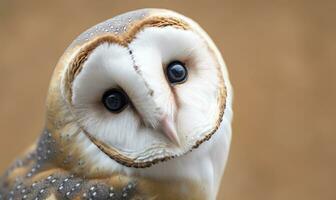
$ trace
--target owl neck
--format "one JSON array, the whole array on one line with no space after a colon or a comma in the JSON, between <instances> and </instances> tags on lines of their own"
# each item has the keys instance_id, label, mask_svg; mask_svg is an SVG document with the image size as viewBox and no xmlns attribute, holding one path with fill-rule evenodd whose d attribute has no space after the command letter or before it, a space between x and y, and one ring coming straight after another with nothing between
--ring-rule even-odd
<instances>
[{"instance_id":1,"label":"owl neck","mask_svg":"<svg viewBox=\"0 0 336 200\"><path fill-rule=\"evenodd\" d=\"M220 129L209 141L201 145L195 150L180 157L154 165L152 167L140 169L126 167L109 158L97 148L91 145L90 141L83 135L77 132L67 135L60 136L55 133L44 131L36 147L36 165L41 169L60 168L76 176L81 176L87 179L108 179L116 176L123 176L131 181L135 181L141 183L142 190L150 194L158 194L163 195L161 199L187 199L194 195L193 199L215 199L217 194L221 178L225 165L228 154L231 132L224 127ZM174 185L174 192L172 192L171 185ZM82 150L83 145L88 148Z\"/></svg>"},{"instance_id":2,"label":"owl neck","mask_svg":"<svg viewBox=\"0 0 336 200\"><path fill-rule=\"evenodd\" d=\"M203 143L196 149L182 156L156 164L148 168L131 168L123 166L110 158L96 146L82 133L70 123L66 126L62 126L62 128L55 128L49 129L43 133L38 144L37 150L41 149L41 159L47 157L46 163L52 163L74 174L88 178L107 178L116 174L141 179L151 180L159 185L173 181L178 181L173 184L182 183L190 186L191 190L197 189L207 195L211 199L215 199L219 186L229 152L231 136L231 113L227 109L223 120L219 128L209 141Z\"/></svg>"}]
</instances>

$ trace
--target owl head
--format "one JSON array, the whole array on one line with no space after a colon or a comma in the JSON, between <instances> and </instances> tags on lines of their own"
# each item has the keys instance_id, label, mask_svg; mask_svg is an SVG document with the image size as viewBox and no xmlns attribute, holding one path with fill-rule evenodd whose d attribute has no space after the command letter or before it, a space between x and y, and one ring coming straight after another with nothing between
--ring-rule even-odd
<instances>
[{"instance_id":1,"label":"owl head","mask_svg":"<svg viewBox=\"0 0 336 200\"><path fill-rule=\"evenodd\" d=\"M227 101L227 89L229 85L225 65L219 52L207 34L192 20L172 11L155 9L145 9L130 12L123 14L101 23L89 29L78 36L65 52L61 58L55 70L50 86L47 102L47 129L55 135L66 154L84 162L100 163L98 156L103 155L104 159L108 159L128 167L144 168L177 157L183 156L211 138L216 132L222 120Z\"/></svg>"}]
</instances>

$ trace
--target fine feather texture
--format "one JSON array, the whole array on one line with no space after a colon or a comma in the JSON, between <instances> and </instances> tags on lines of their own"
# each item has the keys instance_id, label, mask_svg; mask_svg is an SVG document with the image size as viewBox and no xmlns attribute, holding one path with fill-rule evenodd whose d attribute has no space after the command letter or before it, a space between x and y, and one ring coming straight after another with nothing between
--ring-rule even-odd
<instances>
[{"instance_id":1,"label":"fine feather texture","mask_svg":"<svg viewBox=\"0 0 336 200\"><path fill-rule=\"evenodd\" d=\"M171 27L165 28L147 28L139 33L128 48L113 44L103 44L96 48L85 63L81 72L75 80L73 86L74 95L73 100L76 114L79 116L79 120L91 134L131 156L137 157L149 152L148 157L155 155L164 156L164 152L181 154L189 150L192 146L195 138L200 137L215 123L216 115L219 82L218 75L213 58L208 51L204 40L194 33L190 31L179 30ZM225 79L228 95L222 123L210 141L204 143L197 149L178 158L161 163L146 169L134 169L125 167L112 160L98 149L84 134L79 134L76 140L83 150L80 158L88 160L87 164L92 172L99 168L100 172L111 174L115 172L164 179L188 179L208 186L211 194L216 194L220 183L220 179L228 154L231 138L231 120L232 116L231 103L232 94L229 82ZM109 113L101 104L100 99L105 90L120 86L129 96L137 108L142 107L140 116L130 107L117 115ZM154 126L162 113L172 113L177 111L176 116L178 134L183 137L184 146L178 148L169 146L169 141ZM189 75L187 82L181 85L170 86L165 77L165 68L168 63L175 60L180 60L187 64ZM146 127L141 124L142 120L147 120L152 127ZM153 90L153 96L150 95L149 90ZM145 149L152 146L151 151Z\"/></svg>"},{"instance_id":2,"label":"fine feather texture","mask_svg":"<svg viewBox=\"0 0 336 200\"><path fill-rule=\"evenodd\" d=\"M24 156L14 164L0 180L0 198L11 199L109 199L206 199L215 200L229 152L231 137L232 99L232 91L226 67L218 50L206 33L194 21L172 11L157 9L144 9L126 13L101 23L82 33L69 47L59 61L50 84L47 102L47 118L44 131L35 146ZM104 106L101 99L105 91L113 88L121 88L129 97L132 104L118 114L110 113ZM182 84L170 84L166 77L166 68L169 63L176 60L182 61L188 69L188 79ZM167 120L171 130L176 129L176 134L180 139L180 145L174 144L164 133ZM125 163L120 161L120 155L128 159Z\"/></svg>"},{"instance_id":3,"label":"fine feather texture","mask_svg":"<svg viewBox=\"0 0 336 200\"><path fill-rule=\"evenodd\" d=\"M180 155L190 150L195 145L196 141L202 139L214 126L218 117L218 102L220 83L218 76L217 66L203 41L195 33L170 27L164 28L147 28L136 35L136 39L127 48L114 44L105 43L99 46L92 52L73 84L73 95L72 99L75 113L81 126L94 137L116 148L125 154L135 159L150 160L166 156ZM133 105L122 112L117 114L110 113L101 103L101 95L110 88L122 88L128 95ZM188 79L185 83L178 85L170 85L165 76L166 64L176 60L184 62L188 69ZM173 146L164 136L159 129L159 122L164 115L171 116L175 119L175 124L181 143L180 147Z\"/></svg>"}]
</instances>

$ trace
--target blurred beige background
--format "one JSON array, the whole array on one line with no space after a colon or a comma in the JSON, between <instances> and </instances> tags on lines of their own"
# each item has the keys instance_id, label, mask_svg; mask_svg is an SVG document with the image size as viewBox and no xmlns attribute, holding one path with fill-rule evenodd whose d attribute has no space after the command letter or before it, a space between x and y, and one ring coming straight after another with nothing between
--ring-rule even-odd
<instances>
[{"instance_id":1,"label":"blurred beige background","mask_svg":"<svg viewBox=\"0 0 336 200\"><path fill-rule=\"evenodd\" d=\"M49 80L54 66L68 44L81 32L91 26L115 15L129 10L146 7L156 7L173 9L198 21L213 38L222 52L227 63L235 91L235 115L233 127L234 132L231 155L223 181L219 199L232 200L313 200L320 199L327 200L336 199L336 105L336 64L336 1L319 0L311 1L234 0L218 1L105 1L78 1L24 1L0 0L0 146L0 171L4 170L14 158L36 139L43 127L44 117L44 102Z\"/></svg>"}]
</instances>

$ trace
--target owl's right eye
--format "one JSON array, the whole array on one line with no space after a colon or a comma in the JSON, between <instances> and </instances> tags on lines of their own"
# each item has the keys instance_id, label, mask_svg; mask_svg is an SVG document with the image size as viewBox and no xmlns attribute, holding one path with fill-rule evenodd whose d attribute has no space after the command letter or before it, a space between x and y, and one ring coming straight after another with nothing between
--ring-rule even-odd
<instances>
[{"instance_id":1,"label":"owl's right eye","mask_svg":"<svg viewBox=\"0 0 336 200\"><path fill-rule=\"evenodd\" d=\"M102 101L102 102L107 110L114 113L118 113L124 110L128 104L129 101L127 96L123 91L116 89L112 89L107 91L103 94Z\"/></svg>"}]
</instances>

